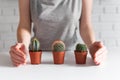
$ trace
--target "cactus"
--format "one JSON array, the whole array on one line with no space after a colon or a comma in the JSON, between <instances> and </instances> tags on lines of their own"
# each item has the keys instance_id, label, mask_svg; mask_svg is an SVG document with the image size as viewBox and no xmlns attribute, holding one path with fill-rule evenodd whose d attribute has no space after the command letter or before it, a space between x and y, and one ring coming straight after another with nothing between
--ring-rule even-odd
<instances>
[{"instance_id":1,"label":"cactus","mask_svg":"<svg viewBox=\"0 0 120 80\"><path fill-rule=\"evenodd\" d=\"M82 52L87 51L87 48L85 44L80 44L80 43L76 45L76 51L81 51Z\"/></svg>"},{"instance_id":2,"label":"cactus","mask_svg":"<svg viewBox=\"0 0 120 80\"><path fill-rule=\"evenodd\" d=\"M53 46L53 51L58 52L64 51L65 50L65 46L63 42L59 41L61 42L56 42Z\"/></svg>"},{"instance_id":3,"label":"cactus","mask_svg":"<svg viewBox=\"0 0 120 80\"><path fill-rule=\"evenodd\" d=\"M40 51L40 43L38 39L37 38L33 38L31 41L30 48L31 51L35 52Z\"/></svg>"}]
</instances>

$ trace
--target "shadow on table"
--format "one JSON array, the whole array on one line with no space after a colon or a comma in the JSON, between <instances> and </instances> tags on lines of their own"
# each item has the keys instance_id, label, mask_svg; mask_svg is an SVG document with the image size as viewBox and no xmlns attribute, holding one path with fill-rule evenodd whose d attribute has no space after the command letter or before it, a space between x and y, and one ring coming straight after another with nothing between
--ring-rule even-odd
<instances>
[{"instance_id":1,"label":"shadow on table","mask_svg":"<svg viewBox=\"0 0 120 80\"><path fill-rule=\"evenodd\" d=\"M48 64L51 65L49 64L53 65L53 62L51 61L42 61L41 64Z\"/></svg>"},{"instance_id":2,"label":"shadow on table","mask_svg":"<svg viewBox=\"0 0 120 80\"><path fill-rule=\"evenodd\" d=\"M11 63L12 65L9 54L6 54L0 53L0 67L12 67L12 66Z\"/></svg>"},{"instance_id":3,"label":"shadow on table","mask_svg":"<svg viewBox=\"0 0 120 80\"><path fill-rule=\"evenodd\" d=\"M86 63L87 64L76 64L75 57L74 53L72 52L68 53L67 52L65 59L65 64L69 66L84 67L86 67L95 66L95 65L92 59L90 58L92 57L87 56Z\"/></svg>"},{"instance_id":4,"label":"shadow on table","mask_svg":"<svg viewBox=\"0 0 120 80\"><path fill-rule=\"evenodd\" d=\"M44 54L49 56L42 56L41 64L49 65L53 65L54 64L53 61L53 55L51 54ZM45 59L46 57L47 59L48 60Z\"/></svg>"}]
</instances>

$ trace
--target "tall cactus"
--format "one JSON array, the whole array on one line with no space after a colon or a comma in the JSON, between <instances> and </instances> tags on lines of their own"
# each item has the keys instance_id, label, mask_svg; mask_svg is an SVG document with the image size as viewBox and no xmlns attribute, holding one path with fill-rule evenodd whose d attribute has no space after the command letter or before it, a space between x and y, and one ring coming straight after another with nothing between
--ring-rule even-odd
<instances>
[{"instance_id":1,"label":"tall cactus","mask_svg":"<svg viewBox=\"0 0 120 80\"><path fill-rule=\"evenodd\" d=\"M65 51L65 45L62 41L58 41L54 43L53 47L53 51L58 52Z\"/></svg>"},{"instance_id":2,"label":"tall cactus","mask_svg":"<svg viewBox=\"0 0 120 80\"><path fill-rule=\"evenodd\" d=\"M33 38L31 41L30 48L31 51L36 52L40 50L40 43L38 39L37 38Z\"/></svg>"},{"instance_id":3,"label":"tall cactus","mask_svg":"<svg viewBox=\"0 0 120 80\"><path fill-rule=\"evenodd\" d=\"M81 51L82 52L87 51L87 48L85 44L80 44L80 43L76 45L76 51Z\"/></svg>"}]
</instances>

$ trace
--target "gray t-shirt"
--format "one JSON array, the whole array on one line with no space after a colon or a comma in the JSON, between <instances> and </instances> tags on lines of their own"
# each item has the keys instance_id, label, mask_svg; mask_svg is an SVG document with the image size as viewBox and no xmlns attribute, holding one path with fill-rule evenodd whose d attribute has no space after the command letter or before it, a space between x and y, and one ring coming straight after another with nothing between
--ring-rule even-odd
<instances>
[{"instance_id":1,"label":"gray t-shirt","mask_svg":"<svg viewBox=\"0 0 120 80\"><path fill-rule=\"evenodd\" d=\"M38 38L40 40L41 44L41 49L44 50L51 50L51 46L54 41L57 40L63 40L66 46L66 50L74 50L76 43L78 43L80 41L79 30L79 20L81 15L82 5L82 0L30 0L31 14L31 18L34 26L33 27L34 36Z\"/></svg>"}]
</instances>

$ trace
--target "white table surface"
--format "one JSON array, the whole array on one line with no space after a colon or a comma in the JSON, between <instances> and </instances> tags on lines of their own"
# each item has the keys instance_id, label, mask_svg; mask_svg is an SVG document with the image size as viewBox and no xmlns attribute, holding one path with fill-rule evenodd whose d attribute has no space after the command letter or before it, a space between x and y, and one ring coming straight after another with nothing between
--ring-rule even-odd
<instances>
[{"instance_id":1,"label":"white table surface","mask_svg":"<svg viewBox=\"0 0 120 80\"><path fill-rule=\"evenodd\" d=\"M57 65L53 64L53 57L51 52L43 52L42 57L42 63L38 65L31 65L29 59L29 55L28 58L28 62L27 64L23 66L17 67L12 66L9 54L8 52L0 52L0 80L120 80L120 53L118 52L109 52L108 55L107 61L103 64L99 66L95 66L92 61L88 54L86 65L77 65L75 62L74 53L72 52L66 52L65 61L65 63L61 65Z\"/></svg>"}]
</instances>

